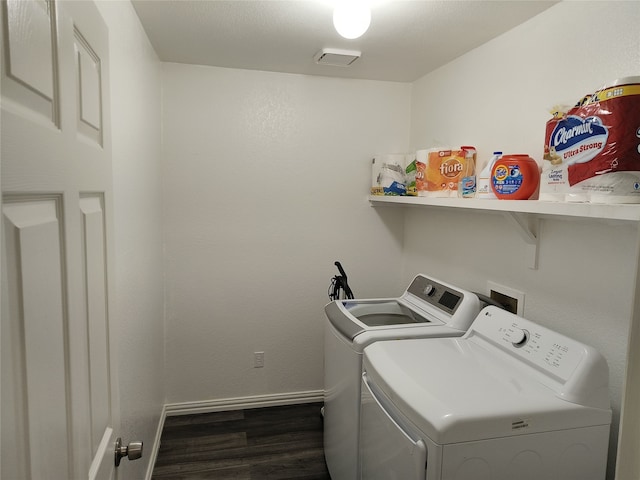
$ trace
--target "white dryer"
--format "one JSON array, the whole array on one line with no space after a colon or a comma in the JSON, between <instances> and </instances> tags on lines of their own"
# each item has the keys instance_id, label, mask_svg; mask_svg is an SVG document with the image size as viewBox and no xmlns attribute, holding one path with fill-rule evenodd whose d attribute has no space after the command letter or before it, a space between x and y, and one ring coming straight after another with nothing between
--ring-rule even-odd
<instances>
[{"instance_id":1,"label":"white dryer","mask_svg":"<svg viewBox=\"0 0 640 480\"><path fill-rule=\"evenodd\" d=\"M605 359L594 349L527 320L494 307L488 307L482 310L463 338L389 341L371 345L364 350L360 451L362 480L601 480L605 478L611 417L608 384L608 369Z\"/></svg>"},{"instance_id":2,"label":"white dryer","mask_svg":"<svg viewBox=\"0 0 640 480\"><path fill-rule=\"evenodd\" d=\"M358 439L360 408L360 393L363 351L366 346L379 341L405 338L458 337L463 335L481 309L481 303L477 295L446 283L423 275L417 275L400 298L337 300L326 305L325 350L324 449L327 466L332 480L354 480L358 478Z\"/></svg>"}]
</instances>

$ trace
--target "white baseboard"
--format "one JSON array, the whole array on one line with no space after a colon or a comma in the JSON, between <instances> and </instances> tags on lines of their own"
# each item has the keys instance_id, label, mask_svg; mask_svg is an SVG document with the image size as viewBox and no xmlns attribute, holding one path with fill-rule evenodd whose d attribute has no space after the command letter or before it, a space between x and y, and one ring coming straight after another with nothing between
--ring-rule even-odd
<instances>
[{"instance_id":1,"label":"white baseboard","mask_svg":"<svg viewBox=\"0 0 640 480\"><path fill-rule=\"evenodd\" d=\"M318 402L322 402L324 398L324 390L297 392L240 397L192 402L173 403L164 405L150 454L149 465L146 475L146 480L151 480L160 445L160 440L166 417L172 416L223 411L239 410L244 409Z\"/></svg>"},{"instance_id":2,"label":"white baseboard","mask_svg":"<svg viewBox=\"0 0 640 480\"><path fill-rule=\"evenodd\" d=\"M235 410L283 405L291 405L305 403L319 402L323 401L324 395L323 389L314 391L294 392L278 394L272 394L222 399L191 402L174 403L165 405L166 416L183 415L188 414Z\"/></svg>"}]
</instances>

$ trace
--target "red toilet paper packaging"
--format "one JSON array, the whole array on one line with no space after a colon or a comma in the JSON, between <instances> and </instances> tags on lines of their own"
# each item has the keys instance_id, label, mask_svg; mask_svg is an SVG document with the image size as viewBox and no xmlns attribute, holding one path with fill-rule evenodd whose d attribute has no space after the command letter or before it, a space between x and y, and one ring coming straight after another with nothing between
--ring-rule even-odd
<instances>
[{"instance_id":1,"label":"red toilet paper packaging","mask_svg":"<svg viewBox=\"0 0 640 480\"><path fill-rule=\"evenodd\" d=\"M583 98L578 104L566 112L555 112L553 118L547 122L546 129L543 169L541 175L540 200L577 201L597 203L640 203L640 77L630 77L616 81L611 85Z\"/></svg>"}]
</instances>

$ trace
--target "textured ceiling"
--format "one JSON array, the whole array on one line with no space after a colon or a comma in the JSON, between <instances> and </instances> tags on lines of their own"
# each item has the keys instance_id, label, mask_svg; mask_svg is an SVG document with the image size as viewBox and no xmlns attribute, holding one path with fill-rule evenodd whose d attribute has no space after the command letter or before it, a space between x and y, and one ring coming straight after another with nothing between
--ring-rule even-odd
<instances>
[{"instance_id":1,"label":"textured ceiling","mask_svg":"<svg viewBox=\"0 0 640 480\"><path fill-rule=\"evenodd\" d=\"M341 38L333 29L331 1L325 0L231 0L133 0L133 5L161 61L271 71L390 81L411 82L529 19L553 5L557 1L493 0L447 0L377 1L372 9L372 19L370 29L360 39L350 40ZM313 56L323 48L336 48L362 51L362 57L348 67L317 65Z\"/></svg>"}]
</instances>

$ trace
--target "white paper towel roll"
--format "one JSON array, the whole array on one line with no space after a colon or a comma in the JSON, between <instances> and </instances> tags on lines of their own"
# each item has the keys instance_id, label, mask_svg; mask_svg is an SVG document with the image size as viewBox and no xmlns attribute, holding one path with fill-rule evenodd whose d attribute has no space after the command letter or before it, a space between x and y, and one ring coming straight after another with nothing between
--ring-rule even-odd
<instances>
[{"instance_id":1,"label":"white paper towel roll","mask_svg":"<svg viewBox=\"0 0 640 480\"><path fill-rule=\"evenodd\" d=\"M403 173L406 166L406 154L379 154L374 157L372 161L372 172L371 195L385 195L382 174L383 167L386 165L397 166Z\"/></svg>"}]
</instances>

